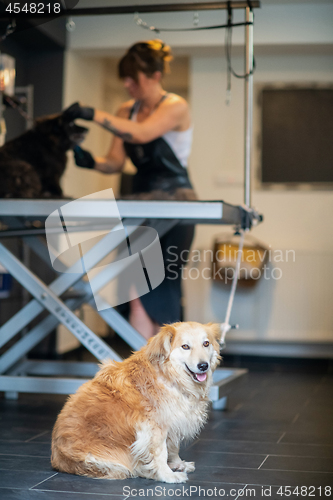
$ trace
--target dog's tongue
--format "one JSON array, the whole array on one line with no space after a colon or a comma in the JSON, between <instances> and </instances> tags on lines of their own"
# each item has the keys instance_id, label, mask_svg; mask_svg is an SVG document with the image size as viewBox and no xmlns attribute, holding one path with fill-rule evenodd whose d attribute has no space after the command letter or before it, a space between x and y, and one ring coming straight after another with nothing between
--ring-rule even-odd
<instances>
[{"instance_id":1,"label":"dog's tongue","mask_svg":"<svg viewBox=\"0 0 333 500\"><path fill-rule=\"evenodd\" d=\"M203 373L201 374L197 373L196 376L198 381L202 382L206 380L207 374L208 373Z\"/></svg>"}]
</instances>

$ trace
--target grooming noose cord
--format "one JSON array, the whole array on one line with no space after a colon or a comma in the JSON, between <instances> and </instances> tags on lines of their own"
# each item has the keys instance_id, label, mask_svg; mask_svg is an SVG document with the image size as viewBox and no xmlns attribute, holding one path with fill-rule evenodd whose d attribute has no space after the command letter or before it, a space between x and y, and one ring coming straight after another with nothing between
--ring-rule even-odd
<instances>
[{"instance_id":1,"label":"grooming noose cord","mask_svg":"<svg viewBox=\"0 0 333 500\"><path fill-rule=\"evenodd\" d=\"M243 229L239 231L241 235L239 244L236 265L235 274L234 274L230 293L228 303L226 314L224 322L220 324L221 329L220 348L223 349L226 347L225 337L231 328L238 328L238 325L233 326L229 324L231 312L238 281L241 262L245 237L245 233L249 229Z\"/></svg>"}]
</instances>

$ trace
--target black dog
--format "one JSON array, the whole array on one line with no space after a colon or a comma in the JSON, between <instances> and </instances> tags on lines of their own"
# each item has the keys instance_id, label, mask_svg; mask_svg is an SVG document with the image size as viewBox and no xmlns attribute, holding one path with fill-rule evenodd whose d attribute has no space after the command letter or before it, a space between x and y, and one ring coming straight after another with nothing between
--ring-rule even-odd
<instances>
[{"instance_id":1,"label":"black dog","mask_svg":"<svg viewBox=\"0 0 333 500\"><path fill-rule=\"evenodd\" d=\"M60 179L66 167L67 157L65 153L83 141L88 129L75 124L65 111L61 114L48 116L37 119L33 128L20 136L8 142L0 148L0 198L61 198L63 194L60 185Z\"/></svg>"}]
</instances>

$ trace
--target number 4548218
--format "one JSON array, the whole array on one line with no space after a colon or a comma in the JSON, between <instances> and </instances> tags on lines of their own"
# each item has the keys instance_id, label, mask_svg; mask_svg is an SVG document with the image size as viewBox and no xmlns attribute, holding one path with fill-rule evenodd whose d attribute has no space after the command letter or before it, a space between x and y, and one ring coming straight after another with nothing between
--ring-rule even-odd
<instances>
[{"instance_id":1,"label":"number 4548218","mask_svg":"<svg viewBox=\"0 0 333 500\"><path fill-rule=\"evenodd\" d=\"M61 3L55 3L53 4L49 3L45 3L45 4L41 2L37 3L27 3L16 2L12 3L9 3L5 10L12 14L18 14L22 13L29 14L42 14L46 13L51 14L51 13L58 14L61 12Z\"/></svg>"},{"instance_id":2,"label":"number 4548218","mask_svg":"<svg viewBox=\"0 0 333 500\"><path fill-rule=\"evenodd\" d=\"M321 486L317 487L313 486L298 486L294 487L288 486L280 486L277 491L277 495L280 495L282 499L282 497L288 497L292 495L294 496L318 498L318 497L331 497L332 493L332 489L331 486Z\"/></svg>"}]
</instances>

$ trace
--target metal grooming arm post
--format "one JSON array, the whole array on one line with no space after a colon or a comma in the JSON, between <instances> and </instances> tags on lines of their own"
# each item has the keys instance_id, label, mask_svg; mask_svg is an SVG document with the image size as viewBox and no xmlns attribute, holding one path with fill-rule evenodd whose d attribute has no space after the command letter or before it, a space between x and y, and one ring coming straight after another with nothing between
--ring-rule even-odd
<instances>
[{"instance_id":1,"label":"metal grooming arm post","mask_svg":"<svg viewBox=\"0 0 333 500\"><path fill-rule=\"evenodd\" d=\"M253 109L253 18L254 20L252 6L248 5L246 8L246 22L252 23L245 26L245 74L247 75L245 79L245 145L244 150L245 158L244 181L244 203L247 207L251 207L251 163L252 141L252 131Z\"/></svg>"}]
</instances>

